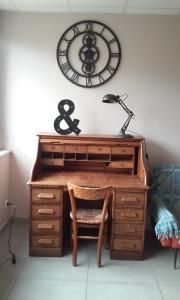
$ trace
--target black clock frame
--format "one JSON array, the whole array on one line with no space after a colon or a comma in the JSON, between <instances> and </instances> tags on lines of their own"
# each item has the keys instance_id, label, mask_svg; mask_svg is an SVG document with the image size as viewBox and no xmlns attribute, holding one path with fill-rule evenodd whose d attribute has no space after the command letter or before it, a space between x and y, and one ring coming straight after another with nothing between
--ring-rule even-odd
<instances>
[{"instance_id":1,"label":"black clock frame","mask_svg":"<svg viewBox=\"0 0 180 300\"><path fill-rule=\"evenodd\" d=\"M63 74L69 81L78 86L88 88L96 87L101 85L105 83L112 78L116 72L119 66L121 57L121 49L120 44L117 37L113 31L106 25L100 22L96 21L89 20L85 20L76 23L72 25L64 32L59 41L57 47L56 55L58 64L60 69ZM106 45L108 49L108 59L106 64L98 73L92 74L93 72L88 75L83 74L74 69L70 62L68 53L71 45L75 38L82 34L86 35L87 33L91 38L91 35L95 35L98 37L102 38ZM102 34L108 30L113 38L109 40ZM99 25L102 29L100 32L93 30L93 24ZM117 51L113 53L110 45L114 43L116 44ZM112 58L118 59L117 60L115 67L110 64ZM66 36L71 30L73 33L73 37L69 40ZM108 73L108 77L105 80L102 75L107 69ZM66 49L61 50L61 46L63 42L67 43ZM86 26L82 32L77 26L82 26L83 23ZM79 78L85 78L85 84L79 83ZM61 57L66 57L66 62L61 63ZM96 77L98 82L94 84L91 80ZM91 58L89 54L89 68L91 68ZM71 70L74 73L70 76L68 76L68 72ZM97 56L101 55L97 49L98 53Z\"/></svg>"}]
</instances>

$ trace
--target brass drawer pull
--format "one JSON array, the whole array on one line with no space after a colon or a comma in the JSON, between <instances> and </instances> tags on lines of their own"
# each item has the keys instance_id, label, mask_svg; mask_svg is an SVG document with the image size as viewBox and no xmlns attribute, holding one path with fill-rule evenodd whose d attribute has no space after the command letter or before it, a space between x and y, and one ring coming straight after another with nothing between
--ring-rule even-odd
<instances>
[{"instance_id":1,"label":"brass drawer pull","mask_svg":"<svg viewBox=\"0 0 180 300\"><path fill-rule=\"evenodd\" d=\"M133 243L132 244L130 240L126 240L126 242L129 246L133 246L130 248L136 249L137 247L136 243L135 242Z\"/></svg>"},{"instance_id":2,"label":"brass drawer pull","mask_svg":"<svg viewBox=\"0 0 180 300\"><path fill-rule=\"evenodd\" d=\"M54 209L44 208L40 208L42 209L38 209L38 213L41 214L54 214Z\"/></svg>"},{"instance_id":3,"label":"brass drawer pull","mask_svg":"<svg viewBox=\"0 0 180 300\"><path fill-rule=\"evenodd\" d=\"M38 241L38 244L41 244L52 245L53 243L52 239L42 238L41 237Z\"/></svg>"},{"instance_id":4,"label":"brass drawer pull","mask_svg":"<svg viewBox=\"0 0 180 300\"><path fill-rule=\"evenodd\" d=\"M120 201L125 202L139 202L139 198L138 200L136 197L132 196L127 196L120 199L122 200Z\"/></svg>"},{"instance_id":5,"label":"brass drawer pull","mask_svg":"<svg viewBox=\"0 0 180 300\"><path fill-rule=\"evenodd\" d=\"M42 199L54 199L55 197L55 195L51 193L42 193L38 194L37 198Z\"/></svg>"},{"instance_id":6,"label":"brass drawer pull","mask_svg":"<svg viewBox=\"0 0 180 300\"><path fill-rule=\"evenodd\" d=\"M133 218L139 217L139 214L135 212L130 212L132 211L128 210L128 213L124 213L124 212L121 213L121 217L125 217L123 216Z\"/></svg>"},{"instance_id":7,"label":"brass drawer pull","mask_svg":"<svg viewBox=\"0 0 180 300\"><path fill-rule=\"evenodd\" d=\"M138 231L134 228L135 229L131 228L127 228L129 229L124 229L124 232L129 233L136 233Z\"/></svg>"},{"instance_id":8,"label":"brass drawer pull","mask_svg":"<svg viewBox=\"0 0 180 300\"><path fill-rule=\"evenodd\" d=\"M55 227L51 224L38 224L37 227L37 229L46 230L46 229L49 230L55 229L53 228Z\"/></svg>"}]
</instances>

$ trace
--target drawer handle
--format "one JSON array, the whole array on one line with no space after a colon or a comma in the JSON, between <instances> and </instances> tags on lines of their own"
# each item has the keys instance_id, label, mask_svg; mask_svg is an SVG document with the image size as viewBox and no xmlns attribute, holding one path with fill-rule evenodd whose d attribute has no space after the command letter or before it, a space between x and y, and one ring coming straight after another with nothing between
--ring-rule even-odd
<instances>
[{"instance_id":1,"label":"drawer handle","mask_svg":"<svg viewBox=\"0 0 180 300\"><path fill-rule=\"evenodd\" d=\"M41 214L54 214L54 209L42 208L38 210L38 213Z\"/></svg>"},{"instance_id":2,"label":"drawer handle","mask_svg":"<svg viewBox=\"0 0 180 300\"><path fill-rule=\"evenodd\" d=\"M38 194L37 198L40 199L54 199L55 197L55 195L51 193L42 193Z\"/></svg>"},{"instance_id":3,"label":"drawer handle","mask_svg":"<svg viewBox=\"0 0 180 300\"><path fill-rule=\"evenodd\" d=\"M131 245L132 246L131 248L136 249L137 247L136 243L131 243L131 241L130 240L126 240L126 243L129 244L129 246ZM130 244L129 243L130 243Z\"/></svg>"},{"instance_id":4,"label":"drawer handle","mask_svg":"<svg viewBox=\"0 0 180 300\"><path fill-rule=\"evenodd\" d=\"M50 230L54 229L54 226L51 224L38 224L37 227L37 229L41 229L42 230L46 229Z\"/></svg>"},{"instance_id":5,"label":"drawer handle","mask_svg":"<svg viewBox=\"0 0 180 300\"><path fill-rule=\"evenodd\" d=\"M121 198L121 201L124 202L139 202L139 199L135 197L131 196L128 196Z\"/></svg>"},{"instance_id":6,"label":"drawer handle","mask_svg":"<svg viewBox=\"0 0 180 300\"><path fill-rule=\"evenodd\" d=\"M126 217L135 218L139 217L139 214L135 212L132 212L128 211L128 213L123 213L122 211L121 216L122 217Z\"/></svg>"},{"instance_id":7,"label":"drawer handle","mask_svg":"<svg viewBox=\"0 0 180 300\"><path fill-rule=\"evenodd\" d=\"M124 232L129 233L136 233L138 231L135 229L131 228L127 228L123 230Z\"/></svg>"},{"instance_id":8,"label":"drawer handle","mask_svg":"<svg viewBox=\"0 0 180 300\"><path fill-rule=\"evenodd\" d=\"M42 238L41 237L38 241L38 245L39 244L52 245L53 243L52 239Z\"/></svg>"}]
</instances>

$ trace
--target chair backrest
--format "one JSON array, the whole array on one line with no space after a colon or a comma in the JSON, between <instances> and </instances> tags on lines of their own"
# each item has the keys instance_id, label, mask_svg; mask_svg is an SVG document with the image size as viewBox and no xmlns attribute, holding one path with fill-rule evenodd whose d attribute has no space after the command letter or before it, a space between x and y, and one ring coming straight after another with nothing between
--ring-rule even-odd
<instances>
[{"instance_id":1,"label":"chair backrest","mask_svg":"<svg viewBox=\"0 0 180 300\"><path fill-rule=\"evenodd\" d=\"M68 183L68 188L69 192L71 189L73 192L74 197L78 199L85 200L104 200L107 194L110 193L111 193L112 188L111 186L107 186L98 188L90 187L83 187L75 185L71 183Z\"/></svg>"},{"instance_id":2,"label":"chair backrest","mask_svg":"<svg viewBox=\"0 0 180 300\"><path fill-rule=\"evenodd\" d=\"M98 188L90 187L83 187L75 185L71 183L69 183L67 184L70 197L71 206L73 217L73 222L76 223L76 206L75 199L94 201L97 200L103 201L102 214L102 224L104 223L105 215L108 205L112 189L112 187L111 186L107 186Z\"/></svg>"}]
</instances>

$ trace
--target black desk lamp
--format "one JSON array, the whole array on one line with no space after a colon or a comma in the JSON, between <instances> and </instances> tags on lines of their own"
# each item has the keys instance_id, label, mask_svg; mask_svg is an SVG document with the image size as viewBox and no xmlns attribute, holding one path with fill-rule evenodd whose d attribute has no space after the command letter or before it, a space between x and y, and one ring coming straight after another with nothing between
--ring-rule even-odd
<instances>
[{"instance_id":1,"label":"black desk lamp","mask_svg":"<svg viewBox=\"0 0 180 300\"><path fill-rule=\"evenodd\" d=\"M133 137L132 135L128 134L125 133L129 124L131 119L134 118L135 118L135 116L133 112L127 108L127 107L124 103L124 102L128 96L127 94L122 95L120 96L118 95L116 96L112 94L108 94L104 96L102 102L106 103L110 103L112 104L117 103L121 105L123 109L127 112L128 116L127 120L125 122L122 127L120 131L116 136L122 138L129 138Z\"/></svg>"}]
</instances>

